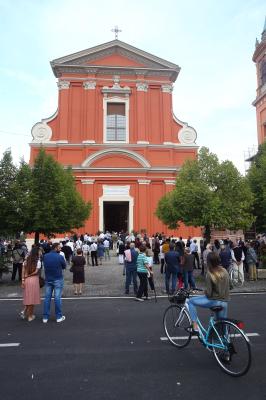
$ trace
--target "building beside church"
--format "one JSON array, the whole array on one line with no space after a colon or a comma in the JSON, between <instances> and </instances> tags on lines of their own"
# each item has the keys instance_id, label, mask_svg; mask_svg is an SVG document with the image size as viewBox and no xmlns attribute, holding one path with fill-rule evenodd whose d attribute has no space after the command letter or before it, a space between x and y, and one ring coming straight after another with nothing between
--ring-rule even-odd
<instances>
[{"instance_id":1,"label":"building beside church","mask_svg":"<svg viewBox=\"0 0 266 400\"><path fill-rule=\"evenodd\" d=\"M256 64L257 74L257 95L255 100L252 104L256 107L257 127L258 143L259 145L266 140L266 17L263 31L261 35L261 41L256 40L256 46L255 51L253 55L253 60Z\"/></svg>"},{"instance_id":2,"label":"building beside church","mask_svg":"<svg viewBox=\"0 0 266 400\"><path fill-rule=\"evenodd\" d=\"M92 233L100 230L129 231L133 230L140 231L145 229L148 233L163 232L169 235L200 236L200 229L182 226L178 231L169 230L154 214L160 198L174 188L176 175L186 159L193 159L197 156L196 131L186 123L176 118L172 108L172 90L180 70L179 66L116 39L115 40L52 61L51 66L58 84L58 108L54 115L35 124L32 129L31 156L29 162L33 162L41 146L59 162L65 166L71 165L78 189L86 201L91 200L94 209L83 230Z\"/></svg>"}]
</instances>

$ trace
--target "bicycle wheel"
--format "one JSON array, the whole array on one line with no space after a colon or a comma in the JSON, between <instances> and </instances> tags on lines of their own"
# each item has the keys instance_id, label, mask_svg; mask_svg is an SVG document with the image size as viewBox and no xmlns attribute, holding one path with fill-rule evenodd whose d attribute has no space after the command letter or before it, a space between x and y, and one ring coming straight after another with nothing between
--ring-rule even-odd
<instances>
[{"instance_id":1,"label":"bicycle wheel","mask_svg":"<svg viewBox=\"0 0 266 400\"><path fill-rule=\"evenodd\" d=\"M241 376L247 373L251 364L251 350L249 340L238 326L232 322L227 320L219 320L214 324L214 328L210 333L210 338L212 345L212 350L215 358L221 368L228 374L236 377Z\"/></svg>"},{"instance_id":2,"label":"bicycle wheel","mask_svg":"<svg viewBox=\"0 0 266 400\"><path fill-rule=\"evenodd\" d=\"M191 320L189 315L185 308L177 305L170 305L165 311L163 319L164 329L167 336L171 344L177 347L182 348L189 344L191 338L191 334L190 330L191 326Z\"/></svg>"}]
</instances>

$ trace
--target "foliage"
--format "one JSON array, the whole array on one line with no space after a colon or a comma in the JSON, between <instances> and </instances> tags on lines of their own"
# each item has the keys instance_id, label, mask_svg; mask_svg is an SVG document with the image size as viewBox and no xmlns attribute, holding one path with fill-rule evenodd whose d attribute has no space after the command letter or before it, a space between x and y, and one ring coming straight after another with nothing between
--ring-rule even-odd
<instances>
[{"instance_id":1,"label":"foliage","mask_svg":"<svg viewBox=\"0 0 266 400\"><path fill-rule=\"evenodd\" d=\"M17 169L13 163L10 149L3 154L3 157L0 161L0 222L1 220L0 229L0 234L6 236L10 235L16 231L17 211L15 184L17 173Z\"/></svg>"},{"instance_id":2,"label":"foliage","mask_svg":"<svg viewBox=\"0 0 266 400\"><path fill-rule=\"evenodd\" d=\"M206 231L209 232L211 227L222 229L239 229L249 227L253 220L251 212L252 196L249 186L246 180L238 171L230 161L219 162L218 157L214 154L209 152L208 148L202 147L199 152L197 160L189 160L185 162L176 180L176 185L174 190L166 195L159 201L156 214L160 219L172 229L178 227L178 222L182 222L189 226L204 226Z\"/></svg>"},{"instance_id":3,"label":"foliage","mask_svg":"<svg viewBox=\"0 0 266 400\"><path fill-rule=\"evenodd\" d=\"M30 228L26 227L28 232L42 233L46 235L65 232L83 226L85 220L89 217L91 209L91 202L86 203L76 189L74 178L69 168L66 172L63 167L53 159L51 155L46 155L44 149L41 149L36 159L33 167L29 197L30 211Z\"/></svg>"},{"instance_id":4,"label":"foliage","mask_svg":"<svg viewBox=\"0 0 266 400\"><path fill-rule=\"evenodd\" d=\"M45 153L44 149L41 149L32 168L22 160L18 169L13 165L11 154L9 150L5 152L0 163L0 234L4 236L9 235L16 235L22 231L30 233L36 232L36 241L40 232L48 236L56 233L62 233L83 226L85 220L89 217L92 207L90 202L85 202L76 189L74 178L70 169L66 170L50 156Z\"/></svg>"},{"instance_id":5,"label":"foliage","mask_svg":"<svg viewBox=\"0 0 266 400\"><path fill-rule=\"evenodd\" d=\"M254 214L256 218L256 228L258 232L266 232L266 142L264 142L259 148L257 153L252 163L247 175L250 187L254 196Z\"/></svg>"}]
</instances>

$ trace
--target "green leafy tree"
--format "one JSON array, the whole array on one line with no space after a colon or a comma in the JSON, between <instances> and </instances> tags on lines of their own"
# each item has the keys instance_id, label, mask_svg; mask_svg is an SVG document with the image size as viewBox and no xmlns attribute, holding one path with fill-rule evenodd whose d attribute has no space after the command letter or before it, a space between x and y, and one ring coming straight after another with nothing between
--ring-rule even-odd
<instances>
[{"instance_id":1,"label":"green leafy tree","mask_svg":"<svg viewBox=\"0 0 266 400\"><path fill-rule=\"evenodd\" d=\"M250 168L247 175L250 187L254 196L254 207L253 211L256 218L256 228L258 232L265 232L266 228L266 142L259 146L258 152L253 160Z\"/></svg>"},{"instance_id":2,"label":"green leafy tree","mask_svg":"<svg viewBox=\"0 0 266 400\"><path fill-rule=\"evenodd\" d=\"M0 222L0 234L6 236L12 235L16 232L17 228L17 209L16 196L15 185L17 173L17 167L13 164L11 152L8 148L8 150L4 152L3 156L0 162Z\"/></svg>"},{"instance_id":3,"label":"green leafy tree","mask_svg":"<svg viewBox=\"0 0 266 400\"><path fill-rule=\"evenodd\" d=\"M75 186L75 182L70 169L66 170L49 155L45 153L44 149L41 149L34 163L30 185L29 196L29 206L30 218L25 225L26 232L35 232L35 241L39 241L39 234L42 233L48 236L57 233L62 233L83 226L86 219L89 217L92 207L90 202L85 202L77 191Z\"/></svg>"},{"instance_id":4,"label":"green leafy tree","mask_svg":"<svg viewBox=\"0 0 266 400\"><path fill-rule=\"evenodd\" d=\"M155 214L166 224L172 229L178 227L179 221L189 226L204 226L206 239L210 241L210 232L212 227L220 229L239 229L248 227L252 224L253 218L251 212L251 208L253 197L246 179L239 172L230 161L219 162L218 157L214 154L209 152L208 148L202 147L199 152L197 160L189 160L185 162L176 180L176 184L175 189L160 200Z\"/></svg>"}]
</instances>

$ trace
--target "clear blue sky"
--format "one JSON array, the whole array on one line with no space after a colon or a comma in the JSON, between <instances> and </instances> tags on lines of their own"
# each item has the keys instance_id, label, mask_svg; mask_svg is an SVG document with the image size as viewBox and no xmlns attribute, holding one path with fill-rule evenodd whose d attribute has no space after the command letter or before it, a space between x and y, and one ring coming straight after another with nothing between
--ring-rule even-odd
<instances>
[{"instance_id":1,"label":"clear blue sky","mask_svg":"<svg viewBox=\"0 0 266 400\"><path fill-rule=\"evenodd\" d=\"M224 0L220 2L208 0L134 0L102 0L98 2L90 0L0 0L0 26L1 48L0 79L0 154L10 146L16 163L23 155L28 162L32 126L43 118L48 117L54 113L57 107L57 86L49 62L56 58L106 42L113 39L112 26L117 25L123 30L119 37L123 41L177 64L182 68L175 85L174 94L174 112L179 119L187 122L197 130L198 136L197 143L208 147L222 159L231 159L240 170L244 172L244 152L250 147L257 144L255 108L251 105L256 93L256 75L255 66L252 61L256 37L260 38L266 13L265 0Z\"/></svg>"}]
</instances>

